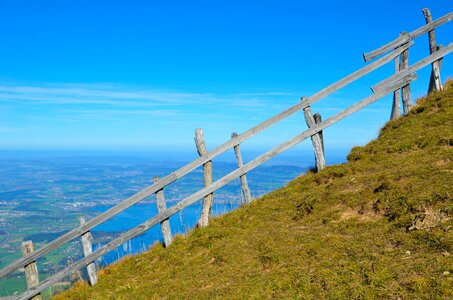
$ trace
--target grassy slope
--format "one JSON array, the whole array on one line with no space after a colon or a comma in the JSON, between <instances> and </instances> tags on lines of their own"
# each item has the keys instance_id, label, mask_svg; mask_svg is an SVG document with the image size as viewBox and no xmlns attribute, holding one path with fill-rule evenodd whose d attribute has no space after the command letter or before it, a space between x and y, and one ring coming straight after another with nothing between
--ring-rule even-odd
<instances>
[{"instance_id":1,"label":"grassy slope","mask_svg":"<svg viewBox=\"0 0 453 300\"><path fill-rule=\"evenodd\" d=\"M317 174L310 173L298 178L283 188L267 195L248 206L214 220L208 228L195 230L185 237L178 237L168 250L156 244L149 252L126 259L101 271L99 284L92 288L79 282L70 291L57 295L57 299L77 298L94 299L205 298L301 298L312 299L365 298L440 299L452 297L453 281L452 247L453 243L452 225L453 209L452 201L453 163L453 82L450 81L445 92L421 100L408 116L388 123L382 130L379 138L366 146L353 148L346 164L329 167ZM416 220L419 225L429 226L433 215L444 221L431 229L407 230Z\"/></svg>"}]
</instances>

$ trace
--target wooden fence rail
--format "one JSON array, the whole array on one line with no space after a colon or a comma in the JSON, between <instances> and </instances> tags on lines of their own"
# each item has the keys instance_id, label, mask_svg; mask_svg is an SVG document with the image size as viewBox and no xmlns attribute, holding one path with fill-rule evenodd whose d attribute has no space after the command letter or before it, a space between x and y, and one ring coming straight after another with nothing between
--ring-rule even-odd
<instances>
[{"instance_id":1,"label":"wooden fence rail","mask_svg":"<svg viewBox=\"0 0 453 300\"><path fill-rule=\"evenodd\" d=\"M365 62L367 62L404 44L415 38L436 28L452 20L453 20L453 11L444 16L417 29L403 36L400 35L398 38L380 47L379 48L368 53L364 53L363 55Z\"/></svg>"},{"instance_id":2,"label":"wooden fence rail","mask_svg":"<svg viewBox=\"0 0 453 300\"><path fill-rule=\"evenodd\" d=\"M393 92L392 118L396 118L400 115L399 97L402 89L404 113L410 110L410 83L417 78L416 71L432 64L432 85L438 90L437 78L440 82L440 59L453 51L453 43L443 48L435 45L434 29L439 26L453 19L453 12L433 21L429 10L423 10L427 24L407 34L403 34L397 39L363 56L366 61L391 51L387 54L309 97L303 97L300 102L239 135L233 132L230 140L208 152L205 145L201 129L197 129L195 141L200 157L161 179L155 177L152 184L115 206L88 221L82 220L79 226L47 244L34 251L25 251L23 257L0 270L0 279L22 267L36 266L35 261L47 253L78 237L82 238L84 257L78 261L69 265L61 271L40 282L35 280L27 286L27 291L13 298L18 299L29 299L38 295L47 288L82 268L87 267L90 283L95 284L97 279L94 261L157 224L161 224L161 228L165 246L169 246L173 239L168 219L186 207L204 198L203 212L198 224L201 228L207 225L212 204L213 192L240 177L242 194L246 204L252 202L246 174L250 171L306 139L311 137L315 153L317 169L320 170L325 167L324 144L321 131L381 98ZM395 63L395 73L372 87L372 95L323 121L319 114L312 115L310 106L314 103L358 79L392 61ZM158 213L140 225L121 234L108 243L92 251L90 230L133 205L155 193ZM240 144L275 124L299 111L303 110L308 129L265 153L244 164L240 150ZM186 198L167 208L163 192L165 187L202 165L204 169L204 187ZM212 183L212 159L233 148L237 159L237 169ZM429 33L430 55L410 66L408 60L408 50L414 43L412 39L424 33Z\"/></svg>"},{"instance_id":3,"label":"wooden fence rail","mask_svg":"<svg viewBox=\"0 0 453 300\"><path fill-rule=\"evenodd\" d=\"M382 81L375 85L371 88L373 92L379 91L380 89L384 88L391 82L396 78L401 75L408 76L406 75L412 74L421 69L447 55L453 51L453 42L448 45L448 46L443 48L439 50L410 66L402 70L398 73Z\"/></svg>"}]
</instances>

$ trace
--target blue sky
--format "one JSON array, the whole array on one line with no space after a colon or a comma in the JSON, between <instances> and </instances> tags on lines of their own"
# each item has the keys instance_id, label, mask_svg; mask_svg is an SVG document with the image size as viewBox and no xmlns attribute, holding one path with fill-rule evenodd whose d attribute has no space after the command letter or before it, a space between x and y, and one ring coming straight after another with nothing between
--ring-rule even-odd
<instances>
[{"instance_id":1,"label":"blue sky","mask_svg":"<svg viewBox=\"0 0 453 300\"><path fill-rule=\"evenodd\" d=\"M410 31L423 25L422 7L429 7L435 19L453 10L452 0L422 1L178 1L0 1L0 150L145 150L175 148L182 149L193 148L194 128L203 127L209 149L227 140L233 131L240 133L294 104L304 95L308 96L365 65L361 55L397 37L401 31ZM385 98L349 119L326 130L326 146L333 149L363 144L375 136L390 114L391 99ZM370 86L393 73L391 64L312 106L326 118L370 94ZM270 147L297 134L306 127L301 113L243 145L249 149ZM409 55L412 63L428 54L427 36L419 37ZM427 89L429 72L427 68L419 74L419 80L412 87L414 98L423 95ZM453 25L453 21L440 28L437 33L439 43L447 44L453 40ZM453 56L444 59L442 76L453 76Z\"/></svg>"}]
</instances>

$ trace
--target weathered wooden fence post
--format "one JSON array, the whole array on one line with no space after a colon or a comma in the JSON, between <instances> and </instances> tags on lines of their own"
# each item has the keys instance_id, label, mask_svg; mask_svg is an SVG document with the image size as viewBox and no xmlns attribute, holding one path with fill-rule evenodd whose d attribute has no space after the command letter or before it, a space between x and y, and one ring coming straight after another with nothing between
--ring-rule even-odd
<instances>
[{"instance_id":1,"label":"weathered wooden fence post","mask_svg":"<svg viewBox=\"0 0 453 300\"><path fill-rule=\"evenodd\" d=\"M92 252L92 243L93 239L92 235L90 231L88 231L81 236L83 251L83 253L85 257L91 254ZM91 262L91 263L87 265L87 272L90 285L93 286L97 283L98 277L97 279L96 267L94 262ZM85 217L81 216L80 218L79 216L79 222L81 226L85 224L86 220L85 221Z\"/></svg>"},{"instance_id":2,"label":"weathered wooden fence post","mask_svg":"<svg viewBox=\"0 0 453 300\"><path fill-rule=\"evenodd\" d=\"M324 154L323 144L320 133L319 132L311 136L311 138L314 150L317 171L323 170L322 169L326 166ZM311 110L310 106L308 106L303 109L306 123L309 128L313 127L317 124L311 111ZM302 96L301 101L305 101L307 98Z\"/></svg>"},{"instance_id":3,"label":"weathered wooden fence post","mask_svg":"<svg viewBox=\"0 0 453 300\"><path fill-rule=\"evenodd\" d=\"M243 197L243 201L246 205L247 204L251 203L252 200L251 195L246 176L246 174L244 174L240 176L241 185L241 189ZM239 144L235 146L234 145L234 150L237 161L237 164L239 168L243 166L243 162L242 155L241 153ZM235 132L234 131L231 135L232 140L233 139L235 138L239 135Z\"/></svg>"},{"instance_id":4,"label":"weathered wooden fence post","mask_svg":"<svg viewBox=\"0 0 453 300\"><path fill-rule=\"evenodd\" d=\"M209 216L211 211L213 200L213 193L212 193L204 197L204 200L201 215L197 225L200 227L206 227L209 223ZM198 153L201 156L207 154L206 146L205 144L203 132L201 128L197 128L195 134L195 142ZM203 164L204 176L204 187L209 186L212 182L212 161L209 161Z\"/></svg>"},{"instance_id":5,"label":"weathered wooden fence post","mask_svg":"<svg viewBox=\"0 0 453 300\"><path fill-rule=\"evenodd\" d=\"M400 106L401 98L401 89L397 89L393 94L393 98L391 115L390 120L394 120L400 117L401 115L401 104ZM400 60L400 56L396 56L394 60L395 73L399 73L401 61Z\"/></svg>"},{"instance_id":6,"label":"weathered wooden fence post","mask_svg":"<svg viewBox=\"0 0 453 300\"><path fill-rule=\"evenodd\" d=\"M160 223L161 227L161 229L164 241L164 246L168 248L171 244L173 239L172 236L171 229L168 217ZM164 194L163 189L161 189L155 193L156 197L156 204L158 209L158 213L162 212L163 211L167 208L166 206L166 202ZM156 183L161 179L157 175L153 178L153 182Z\"/></svg>"},{"instance_id":7,"label":"weathered wooden fence post","mask_svg":"<svg viewBox=\"0 0 453 300\"><path fill-rule=\"evenodd\" d=\"M30 263L24 267L25 271L25 274L27 289L33 288L39 284L39 275L36 262L32 262ZM34 251L34 247L32 241L24 241L22 244L22 255L24 256ZM40 294L37 294L37 295L31 298L32 299L37 300L35 299L41 300L42 298Z\"/></svg>"},{"instance_id":8,"label":"weathered wooden fence post","mask_svg":"<svg viewBox=\"0 0 453 300\"><path fill-rule=\"evenodd\" d=\"M402 93L403 111L405 115L409 112L412 106L411 99L411 95L410 84L406 84L408 85L402 87ZM401 71L409 67L409 49L405 49L401 54L401 56L400 71ZM407 33L403 31L402 35L407 35ZM400 46L403 46L407 44L404 44Z\"/></svg>"},{"instance_id":9,"label":"weathered wooden fence post","mask_svg":"<svg viewBox=\"0 0 453 300\"><path fill-rule=\"evenodd\" d=\"M313 115L315 122L315 124L318 124L322 122L322 118L320 114L321 113L316 113ZM323 154L325 150L324 145L323 132L322 130L318 132L321 142L323 152Z\"/></svg>"},{"instance_id":10,"label":"weathered wooden fence post","mask_svg":"<svg viewBox=\"0 0 453 300\"><path fill-rule=\"evenodd\" d=\"M429 86L428 90L428 94L434 91L440 91L443 89L440 76L440 72L441 64L440 60L439 60L432 63L432 68ZM438 49L436 42L435 30L434 29L428 32L430 54L435 53ZM431 23L432 21L432 16L428 8L424 8L422 11L425 18L426 24Z\"/></svg>"}]
</instances>

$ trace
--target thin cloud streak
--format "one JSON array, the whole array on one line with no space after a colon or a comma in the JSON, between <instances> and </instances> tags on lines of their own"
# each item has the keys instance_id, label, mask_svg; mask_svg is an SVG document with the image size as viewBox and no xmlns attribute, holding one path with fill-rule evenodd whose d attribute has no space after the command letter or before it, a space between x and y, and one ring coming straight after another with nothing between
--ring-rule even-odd
<instances>
[{"instance_id":1,"label":"thin cloud streak","mask_svg":"<svg viewBox=\"0 0 453 300\"><path fill-rule=\"evenodd\" d=\"M99 105L125 107L168 107L180 105L208 105L221 104L229 107L244 108L249 108L266 107L276 104L277 100L273 99L269 99L266 97L279 97L291 95L290 93L268 92L270 93L242 93L222 95L218 95L210 93L188 93L139 89L131 87L95 84L91 85L71 85L67 84L61 86L41 87L18 85L20 86L6 85L0 85L0 102L34 102L34 104L49 105L74 105L78 104L85 105Z\"/></svg>"}]
</instances>

